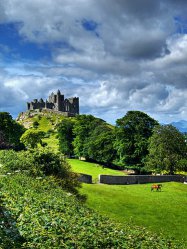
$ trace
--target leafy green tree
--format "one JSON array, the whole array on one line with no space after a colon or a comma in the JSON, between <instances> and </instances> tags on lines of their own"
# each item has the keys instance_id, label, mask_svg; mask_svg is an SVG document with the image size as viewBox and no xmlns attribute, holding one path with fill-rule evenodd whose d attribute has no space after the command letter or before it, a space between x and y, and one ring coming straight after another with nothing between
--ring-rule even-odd
<instances>
[{"instance_id":1,"label":"leafy green tree","mask_svg":"<svg viewBox=\"0 0 187 249\"><path fill-rule=\"evenodd\" d=\"M146 161L147 168L154 171L159 173L163 171L164 170L168 172L170 174L174 174L175 171L180 169L184 169L187 155L187 146L186 144L184 135L177 130L178 129L171 125L161 125L156 127L155 126L152 137L151 138L150 136L148 149L149 153L147 157L147 163Z\"/></svg>"},{"instance_id":2,"label":"leafy green tree","mask_svg":"<svg viewBox=\"0 0 187 249\"><path fill-rule=\"evenodd\" d=\"M115 138L114 128L105 123L98 125L91 133L88 140L87 145L86 143L88 153L88 157L93 160L106 165L107 166L111 166L112 163L115 158L116 154L116 152L114 149L113 145Z\"/></svg>"},{"instance_id":3,"label":"leafy green tree","mask_svg":"<svg viewBox=\"0 0 187 249\"><path fill-rule=\"evenodd\" d=\"M36 148L40 143L42 146L42 138L44 137L44 133L43 131L39 131L32 129L28 129L30 130L26 130L24 134L22 135L20 139L21 141L26 147L31 148Z\"/></svg>"},{"instance_id":4,"label":"leafy green tree","mask_svg":"<svg viewBox=\"0 0 187 249\"><path fill-rule=\"evenodd\" d=\"M76 155L79 157L84 157L88 159L89 158L88 151L88 146L86 145L89 141L89 138L93 130L99 125L104 123L106 122L101 119L97 118L91 115L78 115L76 118L73 130L73 133L75 137L73 142L74 150L75 155Z\"/></svg>"},{"instance_id":5,"label":"leafy green tree","mask_svg":"<svg viewBox=\"0 0 187 249\"><path fill-rule=\"evenodd\" d=\"M3 149L8 149L12 147L7 143L7 142L5 138L4 132L0 130L0 150Z\"/></svg>"},{"instance_id":6,"label":"leafy green tree","mask_svg":"<svg viewBox=\"0 0 187 249\"><path fill-rule=\"evenodd\" d=\"M17 122L16 121L12 119L12 117L9 113L5 112L0 112L0 124L1 140L1 144L2 146L2 141L4 141L4 148L11 148L9 147L16 149L16 150L23 149L23 144L20 143L20 138L25 131L25 128Z\"/></svg>"},{"instance_id":7,"label":"leafy green tree","mask_svg":"<svg viewBox=\"0 0 187 249\"><path fill-rule=\"evenodd\" d=\"M144 112L136 111L129 111L124 117L116 121L116 139L115 146L119 160L119 164L124 164L133 168L139 171L144 166L144 162L145 158L148 153L148 140L152 133L153 128L159 123Z\"/></svg>"},{"instance_id":8,"label":"leafy green tree","mask_svg":"<svg viewBox=\"0 0 187 249\"><path fill-rule=\"evenodd\" d=\"M59 148L62 153L70 157L74 154L73 147L74 133L73 135L74 120L69 118L66 118L65 120L64 118L58 126L57 129L59 141Z\"/></svg>"}]
</instances>

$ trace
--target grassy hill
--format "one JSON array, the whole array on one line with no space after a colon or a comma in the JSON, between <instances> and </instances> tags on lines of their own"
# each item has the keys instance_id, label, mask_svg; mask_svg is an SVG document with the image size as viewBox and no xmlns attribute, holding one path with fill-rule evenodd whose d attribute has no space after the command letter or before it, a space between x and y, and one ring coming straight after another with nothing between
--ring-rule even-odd
<instances>
[{"instance_id":1,"label":"grassy hill","mask_svg":"<svg viewBox=\"0 0 187 249\"><path fill-rule=\"evenodd\" d=\"M51 147L52 150L57 151L58 151L58 143L56 127L59 122L66 118L64 116L57 112L56 113L49 110L40 110L42 111L36 110L32 110L34 111L29 111L22 113L19 114L17 121L21 124L26 128L28 128L26 129L33 128L34 121L38 123L38 126L36 128L37 130L44 131L46 134L44 139L41 140L44 142L46 142L49 147Z\"/></svg>"}]
</instances>

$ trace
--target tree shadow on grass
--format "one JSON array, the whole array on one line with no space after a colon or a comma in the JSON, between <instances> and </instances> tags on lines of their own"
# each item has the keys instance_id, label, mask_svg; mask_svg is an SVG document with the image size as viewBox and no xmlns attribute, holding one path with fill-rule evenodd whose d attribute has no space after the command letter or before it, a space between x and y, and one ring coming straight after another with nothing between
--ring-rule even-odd
<instances>
[{"instance_id":1,"label":"tree shadow on grass","mask_svg":"<svg viewBox=\"0 0 187 249\"><path fill-rule=\"evenodd\" d=\"M16 222L13 218L8 210L3 206L2 206L0 202L0 249L18 249L23 248L22 245L25 240L24 239L20 234L16 226Z\"/></svg>"}]
</instances>

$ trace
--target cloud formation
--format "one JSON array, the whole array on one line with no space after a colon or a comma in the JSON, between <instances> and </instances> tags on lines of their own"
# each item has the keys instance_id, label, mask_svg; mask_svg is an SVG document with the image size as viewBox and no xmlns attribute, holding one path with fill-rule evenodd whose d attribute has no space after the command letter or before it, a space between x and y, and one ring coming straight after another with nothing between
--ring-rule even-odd
<instances>
[{"instance_id":1,"label":"cloud formation","mask_svg":"<svg viewBox=\"0 0 187 249\"><path fill-rule=\"evenodd\" d=\"M10 39L4 40L0 38L0 58L1 68L0 85L1 91L0 110L8 109L6 99L10 98L9 105L14 115L21 110L20 105L24 111L25 102L34 98L46 97L50 91L60 89L68 96L80 96L81 113L91 113L113 123L129 110L140 110L146 112L163 123L181 119L187 119L187 65L187 35L185 31L187 20L185 10L187 6L186 1L159 0L155 1L143 0L78 0L74 1L64 0L29 0L20 2L19 0L2 0L0 4L0 27L8 28L12 23L16 34L16 43ZM24 48L32 48L38 55L37 60ZM14 57L9 58L12 50Z\"/></svg>"}]
</instances>

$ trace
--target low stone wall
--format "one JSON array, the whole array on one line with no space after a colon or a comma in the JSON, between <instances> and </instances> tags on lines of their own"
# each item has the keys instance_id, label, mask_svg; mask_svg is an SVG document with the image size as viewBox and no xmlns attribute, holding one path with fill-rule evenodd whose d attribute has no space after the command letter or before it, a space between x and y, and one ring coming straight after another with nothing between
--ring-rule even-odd
<instances>
[{"instance_id":1,"label":"low stone wall","mask_svg":"<svg viewBox=\"0 0 187 249\"><path fill-rule=\"evenodd\" d=\"M163 175L159 176L145 175L139 175L123 176L119 176L103 175L99 175L99 183L110 184L116 185L135 184L151 183L170 182L172 181L177 182L184 182L187 180L187 176L175 175Z\"/></svg>"},{"instance_id":2,"label":"low stone wall","mask_svg":"<svg viewBox=\"0 0 187 249\"><path fill-rule=\"evenodd\" d=\"M187 182L187 175L185 176L184 177L184 182Z\"/></svg>"},{"instance_id":3,"label":"low stone wall","mask_svg":"<svg viewBox=\"0 0 187 249\"><path fill-rule=\"evenodd\" d=\"M91 185L92 181L92 176L90 175L79 173L79 176L78 181L85 183L90 183Z\"/></svg>"}]
</instances>

